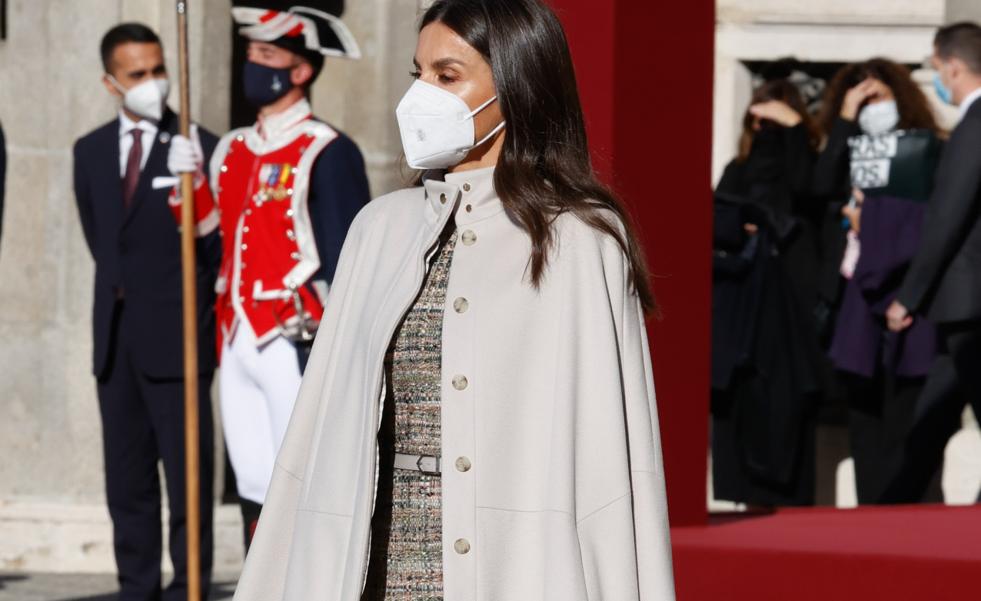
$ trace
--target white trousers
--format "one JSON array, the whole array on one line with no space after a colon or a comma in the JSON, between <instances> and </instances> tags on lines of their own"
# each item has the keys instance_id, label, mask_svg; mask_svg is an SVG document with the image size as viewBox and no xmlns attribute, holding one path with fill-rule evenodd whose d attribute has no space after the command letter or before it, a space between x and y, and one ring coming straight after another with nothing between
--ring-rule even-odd
<instances>
[{"instance_id":1,"label":"white trousers","mask_svg":"<svg viewBox=\"0 0 981 601\"><path fill-rule=\"evenodd\" d=\"M260 504L264 502L273 471L274 462L283 440L301 382L297 353L294 346L281 336L260 347L256 346L255 336L248 324L240 323L231 342L224 341L219 378L219 389L224 437L237 482L237 489L240 497Z\"/></svg>"}]
</instances>

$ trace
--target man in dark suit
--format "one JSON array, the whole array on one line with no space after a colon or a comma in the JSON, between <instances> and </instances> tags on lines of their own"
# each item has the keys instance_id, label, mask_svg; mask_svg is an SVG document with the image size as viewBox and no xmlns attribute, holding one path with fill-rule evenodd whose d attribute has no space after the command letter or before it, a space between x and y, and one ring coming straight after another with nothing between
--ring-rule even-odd
<instances>
[{"instance_id":1,"label":"man in dark suit","mask_svg":"<svg viewBox=\"0 0 981 601\"><path fill-rule=\"evenodd\" d=\"M149 28L138 24L122 24L108 31L101 45L106 90L122 100L119 117L78 140L74 149L74 182L78 209L86 241L96 263L93 317L94 365L102 422L107 499L114 530L114 545L122 600L184 600L187 595L183 370L180 237L167 201L172 185L167 167L168 144L177 131L178 117L165 106L169 87L160 40ZM209 390L215 365L214 281L221 254L218 234L198 239L198 326L199 330L202 578L205 592L210 580L212 557L212 521L213 431ZM169 545L176 576L165 590L161 584L161 492L157 462L163 463L170 511ZM217 141L212 134L199 132L204 152L210 155Z\"/></svg>"},{"instance_id":2,"label":"man in dark suit","mask_svg":"<svg viewBox=\"0 0 981 601\"><path fill-rule=\"evenodd\" d=\"M940 29L935 38L933 64L937 71L936 88L941 98L960 107L961 117L947 144L936 175L936 184L929 203L920 247L895 301L889 308L886 315L889 328L897 332L910 327L914 314L922 314L938 324L946 349L933 366L917 407L914 427L906 446L905 465L887 491L888 500L895 502L918 502L942 460L947 441L960 425L960 415L967 400L971 402L976 416L981 417L981 27L972 23L960 23Z\"/></svg>"}]
</instances>

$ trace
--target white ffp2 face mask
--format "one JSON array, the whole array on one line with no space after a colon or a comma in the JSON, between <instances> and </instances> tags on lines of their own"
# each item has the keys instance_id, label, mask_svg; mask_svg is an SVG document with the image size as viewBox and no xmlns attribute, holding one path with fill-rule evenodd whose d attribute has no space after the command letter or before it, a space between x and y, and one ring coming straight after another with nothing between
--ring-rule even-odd
<instances>
[{"instance_id":1,"label":"white ffp2 face mask","mask_svg":"<svg viewBox=\"0 0 981 601\"><path fill-rule=\"evenodd\" d=\"M162 118L170 88L168 78L156 78L145 81L127 90L111 75L107 76L113 84L123 95L123 106L127 109L141 117L154 121L158 121Z\"/></svg>"},{"instance_id":2,"label":"white ffp2 face mask","mask_svg":"<svg viewBox=\"0 0 981 601\"><path fill-rule=\"evenodd\" d=\"M462 99L450 92L417 79L405 94L396 109L396 113L407 164L414 169L445 169L459 164L471 150L487 141L505 126L504 120L479 141L475 141L474 116L496 100L496 95L472 111Z\"/></svg>"},{"instance_id":3,"label":"white ffp2 face mask","mask_svg":"<svg viewBox=\"0 0 981 601\"><path fill-rule=\"evenodd\" d=\"M897 103L893 100L889 100L867 105L861 111L858 119L859 125L864 132L870 135L878 135L890 132L895 129L900 120Z\"/></svg>"}]
</instances>

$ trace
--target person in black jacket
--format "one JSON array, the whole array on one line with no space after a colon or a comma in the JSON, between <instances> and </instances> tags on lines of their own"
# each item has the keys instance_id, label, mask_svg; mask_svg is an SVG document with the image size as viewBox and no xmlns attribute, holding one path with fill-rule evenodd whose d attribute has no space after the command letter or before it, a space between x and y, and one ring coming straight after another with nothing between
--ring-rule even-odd
<instances>
[{"instance_id":1,"label":"person in black jacket","mask_svg":"<svg viewBox=\"0 0 981 601\"><path fill-rule=\"evenodd\" d=\"M843 67L829 83L819 119L828 138L815 166L813 192L826 202L827 212L823 236L822 297L838 310L829 352L837 371L847 405L851 453L854 463L858 501L863 504L889 503L896 501L885 492L890 479L900 476L904 442L911 426L913 408L923 386L934 354L936 333L928 323L912 337L897 338L888 334L883 317L889 298L893 295L915 249L935 166L935 153L918 155L913 166L925 182L913 189L875 187L884 182L870 183L878 176L862 172L876 161L868 161L859 147L854 162L852 145L879 139L896 140L897 132L920 132L938 145L939 128L925 96L913 80L909 69L886 59L877 58ZM876 222L863 227L863 207ZM906 233L893 238L881 234L889 229ZM921 354L909 361L909 353Z\"/></svg>"},{"instance_id":2,"label":"person in black jacket","mask_svg":"<svg viewBox=\"0 0 981 601\"><path fill-rule=\"evenodd\" d=\"M0 233L2 233L2 226L4 210L5 184L6 162L6 152L5 139L2 127L0 125Z\"/></svg>"},{"instance_id":3,"label":"person in black jacket","mask_svg":"<svg viewBox=\"0 0 981 601\"><path fill-rule=\"evenodd\" d=\"M815 466L814 400L821 388L819 347L813 311L816 300L818 253L815 234L821 212L812 205L809 195L812 168L818 136L798 89L785 78L766 83L755 92L745 118L739 156L728 165L716 190L715 254L713 284L712 433L714 497L755 505L805 505L813 503Z\"/></svg>"},{"instance_id":4,"label":"person in black jacket","mask_svg":"<svg viewBox=\"0 0 981 601\"><path fill-rule=\"evenodd\" d=\"M916 408L916 424L908 439L902 477L890 483L890 494L902 501L916 500L942 461L945 446L950 436L959 426L959 419L966 400L971 402L976 416L981 416L981 27L972 23L960 23L940 29L936 36L932 61L938 73L936 84L941 97L960 107L961 120L950 136L936 176L936 187L929 203L922 244L904 280L897 299L888 309L887 318L890 329L900 332L914 324L914 315L924 313L939 325L946 352L935 362Z\"/></svg>"},{"instance_id":5,"label":"person in black jacket","mask_svg":"<svg viewBox=\"0 0 981 601\"><path fill-rule=\"evenodd\" d=\"M169 144L178 127L178 117L166 108L168 82L160 41L154 32L140 24L122 24L107 32L101 46L107 90L123 101L118 117L78 140L74 149L74 187L82 229L96 265L93 312L94 370L102 421L107 500L114 530L114 547L122 600L187 599L182 309L180 237L167 202L171 184L157 178L168 177L167 160ZM208 591L212 560L212 495L213 449L210 390L215 363L214 282L220 257L220 241L217 234L198 241L198 313L200 389L200 420L201 562L203 590ZM161 592L161 493L157 462L163 462L169 502L169 550L176 575L168 587ZM201 129L200 137L206 153L213 151L217 138Z\"/></svg>"}]
</instances>

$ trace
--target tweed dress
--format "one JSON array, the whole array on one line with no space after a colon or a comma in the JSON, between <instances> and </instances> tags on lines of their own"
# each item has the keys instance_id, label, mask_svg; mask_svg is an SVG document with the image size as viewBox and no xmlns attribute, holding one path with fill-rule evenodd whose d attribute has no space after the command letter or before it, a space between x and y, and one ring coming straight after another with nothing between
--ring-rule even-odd
<instances>
[{"instance_id":1,"label":"tweed dress","mask_svg":"<svg viewBox=\"0 0 981 601\"><path fill-rule=\"evenodd\" d=\"M419 295L396 332L386 362L388 388L379 438L380 458L378 495L373 523L368 576L363 601L435 601L443 599L442 559L441 475L393 468L394 453L436 456L441 455L440 392L443 313L449 274L456 238L455 234L444 238Z\"/></svg>"}]
</instances>

